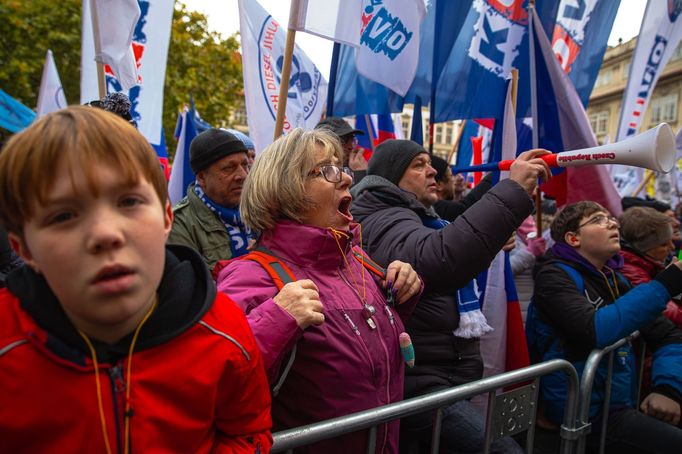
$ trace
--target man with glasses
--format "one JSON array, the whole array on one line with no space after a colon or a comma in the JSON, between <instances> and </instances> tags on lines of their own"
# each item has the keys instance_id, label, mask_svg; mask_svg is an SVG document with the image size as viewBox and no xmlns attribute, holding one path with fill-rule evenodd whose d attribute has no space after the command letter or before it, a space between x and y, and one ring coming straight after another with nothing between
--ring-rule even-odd
<instances>
[{"instance_id":1,"label":"man with glasses","mask_svg":"<svg viewBox=\"0 0 682 454\"><path fill-rule=\"evenodd\" d=\"M182 244L192 247L200 253L211 271L219 260L226 260L246 254L248 246L254 241L254 235L241 221L239 206L242 190L249 168L246 145L238 137L224 130L212 128L203 132L194 138L190 145L190 165L197 179L188 187L187 194L174 208L174 220L168 242L172 244Z\"/></svg>"},{"instance_id":2,"label":"man with glasses","mask_svg":"<svg viewBox=\"0 0 682 454\"><path fill-rule=\"evenodd\" d=\"M528 315L526 328L532 359L537 362L555 358L567 358L582 374L586 359L592 349L601 349L638 330L649 348L653 350L652 391L640 404L636 401L637 371L633 349L628 343L615 352L606 438L606 452L668 453L679 452L682 442L682 432L679 428L682 397L682 332L661 314L671 296L682 292L682 263L676 262L664 269L651 281L633 288L619 272L623 264L622 260L618 220L596 202L583 201L566 206L555 218L551 225L551 235L556 243L545 256L538 259L535 272L535 291ZM562 371L543 377L541 384L545 428L558 430L563 418L566 395L566 376ZM599 444L607 362L603 361L592 391L589 416L592 422L592 431L588 438L588 445L595 447Z\"/></svg>"},{"instance_id":3,"label":"man with glasses","mask_svg":"<svg viewBox=\"0 0 682 454\"><path fill-rule=\"evenodd\" d=\"M358 147L358 142L357 135L364 135L364 131L352 128L349 123L342 118L338 117L327 117L319 122L314 129L326 128L335 134L339 139L341 143L344 155L342 165L351 168L355 174L354 185L358 182L365 176L368 164L363 155L363 150Z\"/></svg>"}]
</instances>

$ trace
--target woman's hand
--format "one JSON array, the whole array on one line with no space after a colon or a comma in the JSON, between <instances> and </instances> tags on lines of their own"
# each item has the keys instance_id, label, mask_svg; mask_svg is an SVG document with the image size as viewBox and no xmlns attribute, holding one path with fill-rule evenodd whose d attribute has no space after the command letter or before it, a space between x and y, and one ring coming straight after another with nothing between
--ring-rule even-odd
<instances>
[{"instance_id":1,"label":"woman's hand","mask_svg":"<svg viewBox=\"0 0 682 454\"><path fill-rule=\"evenodd\" d=\"M324 321L323 306L319 297L319 290L312 280L304 279L298 281L287 283L273 299L274 302L287 312L294 318L301 329L305 329L311 325L321 325Z\"/></svg>"},{"instance_id":2,"label":"woman's hand","mask_svg":"<svg viewBox=\"0 0 682 454\"><path fill-rule=\"evenodd\" d=\"M399 261L393 261L388 266L385 280L381 282L383 288L390 288L394 293L395 299L398 304L404 303L420 291L421 287L421 280L410 264Z\"/></svg>"}]
</instances>

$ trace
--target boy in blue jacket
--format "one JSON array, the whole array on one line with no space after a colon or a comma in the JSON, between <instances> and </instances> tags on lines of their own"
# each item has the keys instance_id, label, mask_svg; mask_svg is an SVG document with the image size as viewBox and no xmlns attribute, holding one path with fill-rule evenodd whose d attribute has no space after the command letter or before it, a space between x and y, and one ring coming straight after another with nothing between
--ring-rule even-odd
<instances>
[{"instance_id":1,"label":"boy in blue jacket","mask_svg":"<svg viewBox=\"0 0 682 454\"><path fill-rule=\"evenodd\" d=\"M682 332L661 314L668 300L682 290L682 262L671 264L652 281L633 288L617 270L622 266L618 220L596 202L585 201L566 206L554 220L551 226L552 237L556 242L546 256L540 259L535 271L535 294L527 328L531 350L536 352L540 361L563 357L573 363L581 375L590 350L604 348L638 329L653 354L652 391L640 405L641 412L636 411L637 371L632 345L627 344L615 352L611 396L606 437L606 452L667 453L679 452L682 446L682 430L678 428L682 398ZM541 386L545 417L555 424L561 424L566 396L565 375L560 372L543 377ZM602 362L594 384L590 407L590 417L593 423L587 445L599 443L600 424L594 421L602 417L600 413L603 403L607 361Z\"/></svg>"}]
</instances>

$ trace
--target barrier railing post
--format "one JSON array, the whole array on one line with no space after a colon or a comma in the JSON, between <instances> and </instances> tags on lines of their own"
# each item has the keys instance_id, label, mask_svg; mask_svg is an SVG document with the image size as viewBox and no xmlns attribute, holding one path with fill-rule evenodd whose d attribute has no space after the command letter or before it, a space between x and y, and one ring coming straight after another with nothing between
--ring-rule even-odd
<instances>
[{"instance_id":1,"label":"barrier railing post","mask_svg":"<svg viewBox=\"0 0 682 454\"><path fill-rule=\"evenodd\" d=\"M579 398L579 414L577 419L578 423L583 430L580 435L577 442L577 454L584 454L586 446L586 439L591 430L591 423L589 419L589 415L591 396L595 378L601 361L605 355L609 354L609 358L612 359L614 351L637 337L639 334L636 330L634 333L602 349L596 349L591 352L586 361L580 383ZM613 363L610 359L607 371L606 394L604 403L610 405L610 398L611 378ZM608 411L609 407L604 406L602 410L604 421L602 421L602 432L600 435L600 452L604 448L605 440L605 425L608 419Z\"/></svg>"},{"instance_id":2,"label":"barrier railing post","mask_svg":"<svg viewBox=\"0 0 682 454\"><path fill-rule=\"evenodd\" d=\"M436 411L432 433L431 446L431 454L439 454L439 449L441 436L442 424L442 416L443 410L440 406Z\"/></svg>"},{"instance_id":3,"label":"barrier railing post","mask_svg":"<svg viewBox=\"0 0 682 454\"><path fill-rule=\"evenodd\" d=\"M367 454L374 454L376 449L377 430L377 426L375 425L370 428L367 446Z\"/></svg>"},{"instance_id":4,"label":"barrier railing post","mask_svg":"<svg viewBox=\"0 0 682 454\"><path fill-rule=\"evenodd\" d=\"M607 363L607 373L605 387L604 403L602 407L602 420L600 436L600 442L599 453L604 454L606 435L606 431L608 424L610 402L612 383L613 361L615 352L611 351L608 356Z\"/></svg>"}]
</instances>

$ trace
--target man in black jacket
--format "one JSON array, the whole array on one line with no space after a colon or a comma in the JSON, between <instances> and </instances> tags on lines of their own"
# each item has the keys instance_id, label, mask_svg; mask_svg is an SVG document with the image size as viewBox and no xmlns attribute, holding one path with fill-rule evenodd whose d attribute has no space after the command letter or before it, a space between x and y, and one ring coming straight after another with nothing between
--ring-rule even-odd
<instances>
[{"instance_id":1,"label":"man in black jacket","mask_svg":"<svg viewBox=\"0 0 682 454\"><path fill-rule=\"evenodd\" d=\"M350 211L361 224L365 248L378 263L385 265L397 259L410 263L424 280L424 293L406 327L412 338L416 356L415 367L406 371L405 398L481 379L483 369L478 337L465 337L454 334L461 326L458 290L467 286L478 273L486 269L513 232L530 213L533 205L529 196L535 189L538 177L546 178L550 171L538 156L547 152L536 150L523 153L513 164L509 179L501 182L450 224L439 218L432 208L437 200L434 168L430 165L431 157L421 146L408 140L389 140L378 146L369 162L368 175L351 191L355 199ZM441 446L446 450L481 451L483 444L484 419L468 400L448 406L443 413ZM404 420L400 427L406 431L428 429L432 419L421 416ZM493 452L516 452L521 449L510 439L505 439L493 445Z\"/></svg>"}]
</instances>

